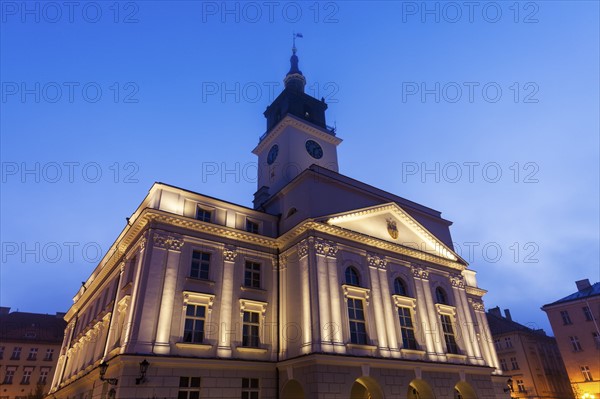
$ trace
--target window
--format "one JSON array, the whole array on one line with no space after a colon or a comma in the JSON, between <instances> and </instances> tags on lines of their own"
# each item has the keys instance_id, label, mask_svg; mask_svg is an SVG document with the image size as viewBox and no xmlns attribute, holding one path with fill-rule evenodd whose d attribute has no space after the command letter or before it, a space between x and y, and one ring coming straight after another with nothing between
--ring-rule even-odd
<instances>
[{"instance_id":1,"label":"window","mask_svg":"<svg viewBox=\"0 0 600 399\"><path fill-rule=\"evenodd\" d=\"M200 377L180 377L178 395L178 399L200 399Z\"/></svg>"},{"instance_id":2,"label":"window","mask_svg":"<svg viewBox=\"0 0 600 399\"><path fill-rule=\"evenodd\" d=\"M21 382L22 385L26 385L30 383L31 376L33 369L32 367L25 367L24 370Z\"/></svg>"},{"instance_id":3,"label":"window","mask_svg":"<svg viewBox=\"0 0 600 399\"><path fill-rule=\"evenodd\" d=\"M368 340L367 339L366 327L364 311L363 306L363 301L360 299L352 298L348 298L348 309L350 329L350 339L351 343L358 344L366 345Z\"/></svg>"},{"instance_id":4,"label":"window","mask_svg":"<svg viewBox=\"0 0 600 399\"><path fill-rule=\"evenodd\" d=\"M581 366L580 368L584 378L586 382L588 382L593 381L593 380L589 366Z\"/></svg>"},{"instance_id":5,"label":"window","mask_svg":"<svg viewBox=\"0 0 600 399\"><path fill-rule=\"evenodd\" d=\"M13 382L14 375L16 370L16 367L12 367L8 368L8 366L5 373L4 381L3 379L3 384L12 384Z\"/></svg>"},{"instance_id":6,"label":"window","mask_svg":"<svg viewBox=\"0 0 600 399\"><path fill-rule=\"evenodd\" d=\"M38 384L42 384L43 385L47 383L47 379L49 374L50 368L48 367L42 367L40 370L40 374L38 382Z\"/></svg>"},{"instance_id":7,"label":"window","mask_svg":"<svg viewBox=\"0 0 600 399\"><path fill-rule=\"evenodd\" d=\"M582 348L577 336L569 336L570 341L574 352L582 351Z\"/></svg>"},{"instance_id":8,"label":"window","mask_svg":"<svg viewBox=\"0 0 600 399\"><path fill-rule=\"evenodd\" d=\"M207 210L200 207L197 207L196 215L196 219L206 222L211 222L212 211Z\"/></svg>"},{"instance_id":9,"label":"window","mask_svg":"<svg viewBox=\"0 0 600 399\"><path fill-rule=\"evenodd\" d=\"M600 349L600 334L597 332L593 332L592 334L594 342L595 342L596 348L596 349Z\"/></svg>"},{"instance_id":10,"label":"window","mask_svg":"<svg viewBox=\"0 0 600 399\"><path fill-rule=\"evenodd\" d=\"M259 263L247 261L245 264L244 282L244 286L254 288L260 288L260 270L261 266Z\"/></svg>"},{"instance_id":11,"label":"window","mask_svg":"<svg viewBox=\"0 0 600 399\"><path fill-rule=\"evenodd\" d=\"M13 352L11 356L11 360L18 360L20 359L21 349L23 348L19 347L14 347Z\"/></svg>"},{"instance_id":12,"label":"window","mask_svg":"<svg viewBox=\"0 0 600 399\"><path fill-rule=\"evenodd\" d=\"M523 380L517 380L517 388L519 392L526 392L525 385Z\"/></svg>"},{"instance_id":13,"label":"window","mask_svg":"<svg viewBox=\"0 0 600 399\"><path fill-rule=\"evenodd\" d=\"M203 252L199 251L193 251L191 268L190 277L200 279L208 280L209 276L210 257L210 253Z\"/></svg>"},{"instance_id":14,"label":"window","mask_svg":"<svg viewBox=\"0 0 600 399\"><path fill-rule=\"evenodd\" d=\"M590 309L588 306L586 306L582 308L586 321L593 321L594 319L594 318Z\"/></svg>"},{"instance_id":15,"label":"window","mask_svg":"<svg viewBox=\"0 0 600 399\"><path fill-rule=\"evenodd\" d=\"M417 349L417 343L415 337L414 327L411 316L411 312L410 308L406 307L399 307L398 310L399 317L401 329L401 333L403 344L403 349Z\"/></svg>"},{"instance_id":16,"label":"window","mask_svg":"<svg viewBox=\"0 0 600 399\"><path fill-rule=\"evenodd\" d=\"M510 337L505 337L505 348L512 348L513 346L512 341Z\"/></svg>"},{"instance_id":17,"label":"window","mask_svg":"<svg viewBox=\"0 0 600 399\"><path fill-rule=\"evenodd\" d=\"M560 312L563 323L563 325L568 325L572 324L572 322L569 315L568 311L562 311Z\"/></svg>"},{"instance_id":18,"label":"window","mask_svg":"<svg viewBox=\"0 0 600 399\"><path fill-rule=\"evenodd\" d=\"M443 304L448 304L448 300L446 292L440 287L437 287L435 291L436 297L436 303Z\"/></svg>"},{"instance_id":19,"label":"window","mask_svg":"<svg viewBox=\"0 0 600 399\"><path fill-rule=\"evenodd\" d=\"M507 364L506 359L500 359L501 369L504 371L508 371L508 367Z\"/></svg>"},{"instance_id":20,"label":"window","mask_svg":"<svg viewBox=\"0 0 600 399\"><path fill-rule=\"evenodd\" d=\"M257 312L248 311L244 311L243 316L242 346L247 347L259 347L260 343L259 335L260 321L259 323L260 314Z\"/></svg>"},{"instance_id":21,"label":"window","mask_svg":"<svg viewBox=\"0 0 600 399\"><path fill-rule=\"evenodd\" d=\"M259 379L253 378L242 378L242 388L241 399L258 399L260 391L259 388Z\"/></svg>"},{"instance_id":22,"label":"window","mask_svg":"<svg viewBox=\"0 0 600 399\"><path fill-rule=\"evenodd\" d=\"M510 359L512 367L512 370L519 370L519 365L517 360L516 357L511 357Z\"/></svg>"},{"instance_id":23,"label":"window","mask_svg":"<svg viewBox=\"0 0 600 399\"><path fill-rule=\"evenodd\" d=\"M246 219L246 231L250 232L251 233L258 234L259 232L259 224L256 222Z\"/></svg>"},{"instance_id":24,"label":"window","mask_svg":"<svg viewBox=\"0 0 600 399\"><path fill-rule=\"evenodd\" d=\"M359 275L357 271L354 267L348 267L345 272L345 280L346 284L356 286L360 286L360 282Z\"/></svg>"},{"instance_id":25,"label":"window","mask_svg":"<svg viewBox=\"0 0 600 399\"><path fill-rule=\"evenodd\" d=\"M53 359L54 349L47 349L46 352L44 359L46 361L51 361Z\"/></svg>"},{"instance_id":26,"label":"window","mask_svg":"<svg viewBox=\"0 0 600 399\"><path fill-rule=\"evenodd\" d=\"M204 339L204 328L206 313L206 307L202 305L198 305L188 304L186 307L186 316L185 320L183 341L189 343L202 343Z\"/></svg>"},{"instance_id":27,"label":"window","mask_svg":"<svg viewBox=\"0 0 600 399\"><path fill-rule=\"evenodd\" d=\"M447 351L448 353L457 354L459 353L458 347L455 338L452 324L451 319L449 315L441 314L441 319L442 329L444 334L444 338L446 345Z\"/></svg>"},{"instance_id":28,"label":"window","mask_svg":"<svg viewBox=\"0 0 600 399\"><path fill-rule=\"evenodd\" d=\"M408 290L405 281L400 278L396 278L394 282L394 291L396 295L407 296L408 298Z\"/></svg>"},{"instance_id":29,"label":"window","mask_svg":"<svg viewBox=\"0 0 600 399\"><path fill-rule=\"evenodd\" d=\"M37 358L38 348L31 348L28 356L27 360L36 360Z\"/></svg>"},{"instance_id":30,"label":"window","mask_svg":"<svg viewBox=\"0 0 600 399\"><path fill-rule=\"evenodd\" d=\"M502 349L501 347L501 343L500 339L494 339L494 345L496 350L500 350Z\"/></svg>"}]
</instances>

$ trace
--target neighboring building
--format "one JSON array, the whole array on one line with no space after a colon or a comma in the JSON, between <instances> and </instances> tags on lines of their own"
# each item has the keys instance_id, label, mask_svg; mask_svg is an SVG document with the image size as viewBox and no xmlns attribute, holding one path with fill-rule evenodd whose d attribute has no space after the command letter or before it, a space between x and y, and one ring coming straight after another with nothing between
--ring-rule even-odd
<instances>
[{"instance_id":1,"label":"neighboring building","mask_svg":"<svg viewBox=\"0 0 600 399\"><path fill-rule=\"evenodd\" d=\"M439 212L339 174L336 149L341 140L325 122L326 103L304 94L305 78L299 70L295 47L283 91L265 112L267 130L254 150L259 162L258 188L252 209L161 183L154 184L100 264L74 297L74 304L65 317L68 323L52 390L53 398L265 398L406 398L413 399L448 398L475 399L507 398L506 386L489 333L482 300L485 291L477 287L475 274L453 250L448 221ZM146 359L148 367L144 376L139 365Z\"/></svg>"},{"instance_id":2,"label":"neighboring building","mask_svg":"<svg viewBox=\"0 0 600 399\"><path fill-rule=\"evenodd\" d=\"M509 310L505 309L505 317L503 317L498 306L487 311L487 319L501 367L505 374L511 378L510 388L512 388L511 398L523 398L574 399L567 374L555 339L546 335L542 329L532 329L513 321Z\"/></svg>"},{"instance_id":3,"label":"neighboring building","mask_svg":"<svg viewBox=\"0 0 600 399\"><path fill-rule=\"evenodd\" d=\"M600 282L591 285L589 279L576 281L576 286L578 291L559 300L543 306L542 310L546 312L563 358L574 393L577 399L582 398L591 399L592 394L596 399L600 398Z\"/></svg>"},{"instance_id":4,"label":"neighboring building","mask_svg":"<svg viewBox=\"0 0 600 399\"><path fill-rule=\"evenodd\" d=\"M48 392L60 351L66 324L63 318L65 313L57 313L53 315L19 312L10 312L10 308L0 306L0 399L13 399L26 398L28 394L35 392L37 384L41 385L44 393Z\"/></svg>"}]
</instances>

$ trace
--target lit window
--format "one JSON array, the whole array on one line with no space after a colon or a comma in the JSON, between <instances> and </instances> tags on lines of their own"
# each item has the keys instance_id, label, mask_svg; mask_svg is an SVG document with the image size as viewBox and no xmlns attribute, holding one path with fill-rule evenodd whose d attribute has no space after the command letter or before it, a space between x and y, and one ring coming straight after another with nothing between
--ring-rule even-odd
<instances>
[{"instance_id":1,"label":"lit window","mask_svg":"<svg viewBox=\"0 0 600 399\"><path fill-rule=\"evenodd\" d=\"M261 266L259 263L247 261L245 264L244 282L244 286L254 288L260 288L260 270Z\"/></svg>"},{"instance_id":2,"label":"lit window","mask_svg":"<svg viewBox=\"0 0 600 399\"><path fill-rule=\"evenodd\" d=\"M258 312L244 311L243 316L242 346L247 347L259 347L260 343L259 333L260 325L259 318L260 320L260 315Z\"/></svg>"},{"instance_id":3,"label":"lit window","mask_svg":"<svg viewBox=\"0 0 600 399\"><path fill-rule=\"evenodd\" d=\"M259 386L259 379L253 378L242 378L242 384L241 399L258 399L260 391Z\"/></svg>"},{"instance_id":4,"label":"lit window","mask_svg":"<svg viewBox=\"0 0 600 399\"><path fill-rule=\"evenodd\" d=\"M199 251L193 251L192 258L190 277L198 279L203 279L208 280L209 276L210 258L210 253L203 252Z\"/></svg>"},{"instance_id":5,"label":"lit window","mask_svg":"<svg viewBox=\"0 0 600 399\"><path fill-rule=\"evenodd\" d=\"M347 304L348 304L349 323L350 331L350 339L351 343L358 344L366 345L368 340L367 337L365 317L364 312L363 305L363 301L360 299L352 298L348 298Z\"/></svg>"},{"instance_id":6,"label":"lit window","mask_svg":"<svg viewBox=\"0 0 600 399\"><path fill-rule=\"evenodd\" d=\"M7 367L5 374L4 381L3 379L3 384L12 384L16 369L16 367Z\"/></svg>"},{"instance_id":7,"label":"lit window","mask_svg":"<svg viewBox=\"0 0 600 399\"><path fill-rule=\"evenodd\" d=\"M517 387L519 392L526 392L525 385L523 380L517 380L516 383L517 383Z\"/></svg>"},{"instance_id":8,"label":"lit window","mask_svg":"<svg viewBox=\"0 0 600 399\"><path fill-rule=\"evenodd\" d=\"M568 325L572 324L572 322L569 315L568 311L562 311L560 312L562 320L564 325Z\"/></svg>"},{"instance_id":9,"label":"lit window","mask_svg":"<svg viewBox=\"0 0 600 399\"><path fill-rule=\"evenodd\" d=\"M189 343L202 343L204 339L204 328L206 312L206 307L201 305L192 305L188 304L186 308L186 314L183 341Z\"/></svg>"},{"instance_id":10,"label":"lit window","mask_svg":"<svg viewBox=\"0 0 600 399\"><path fill-rule=\"evenodd\" d=\"M444 334L444 338L446 345L447 351L448 353L457 354L459 353L458 347L456 342L454 333L451 319L449 315L442 314L441 319L442 329Z\"/></svg>"},{"instance_id":11,"label":"lit window","mask_svg":"<svg viewBox=\"0 0 600 399\"><path fill-rule=\"evenodd\" d=\"M594 319L594 318L590 309L588 306L586 306L582 308L586 321L593 321Z\"/></svg>"},{"instance_id":12,"label":"lit window","mask_svg":"<svg viewBox=\"0 0 600 399\"><path fill-rule=\"evenodd\" d=\"M512 341L510 337L505 337L505 348L512 348L513 346Z\"/></svg>"},{"instance_id":13,"label":"lit window","mask_svg":"<svg viewBox=\"0 0 600 399\"><path fill-rule=\"evenodd\" d=\"M356 286L360 286L360 281L359 276L357 270L353 267L348 267L345 272L345 280L346 284Z\"/></svg>"},{"instance_id":14,"label":"lit window","mask_svg":"<svg viewBox=\"0 0 600 399\"><path fill-rule=\"evenodd\" d=\"M408 290L405 281L400 278L396 278L394 282L394 291L396 295L407 296L408 298Z\"/></svg>"},{"instance_id":15,"label":"lit window","mask_svg":"<svg viewBox=\"0 0 600 399\"><path fill-rule=\"evenodd\" d=\"M50 368L48 367L42 367L40 370L40 374L39 378L38 383L43 385L47 383L47 379L49 374Z\"/></svg>"},{"instance_id":16,"label":"lit window","mask_svg":"<svg viewBox=\"0 0 600 399\"><path fill-rule=\"evenodd\" d=\"M436 303L443 304L448 304L448 298L446 293L441 287L437 287L435 291L436 297Z\"/></svg>"},{"instance_id":17,"label":"lit window","mask_svg":"<svg viewBox=\"0 0 600 399\"><path fill-rule=\"evenodd\" d=\"M53 359L54 349L47 349L44 359L46 361L51 361Z\"/></svg>"},{"instance_id":18,"label":"lit window","mask_svg":"<svg viewBox=\"0 0 600 399\"><path fill-rule=\"evenodd\" d=\"M21 351L22 348L20 347L14 347L13 352L11 356L11 360L18 360L20 359Z\"/></svg>"},{"instance_id":19,"label":"lit window","mask_svg":"<svg viewBox=\"0 0 600 399\"><path fill-rule=\"evenodd\" d=\"M403 349L417 349L417 344L415 336L414 327L412 320L410 308L406 307L399 307L398 310L399 317L401 329L401 333L403 344Z\"/></svg>"},{"instance_id":20,"label":"lit window","mask_svg":"<svg viewBox=\"0 0 600 399\"><path fill-rule=\"evenodd\" d=\"M577 336L569 336L570 341L572 346L573 351L578 352L578 351L582 351L582 347L579 341Z\"/></svg>"},{"instance_id":21,"label":"lit window","mask_svg":"<svg viewBox=\"0 0 600 399\"><path fill-rule=\"evenodd\" d=\"M25 367L24 369L22 378L21 383L22 385L26 385L30 383L31 376L33 369L32 367Z\"/></svg>"},{"instance_id":22,"label":"lit window","mask_svg":"<svg viewBox=\"0 0 600 399\"><path fill-rule=\"evenodd\" d=\"M196 215L196 219L200 220L204 222L211 222L212 211L207 210L200 207L197 207Z\"/></svg>"},{"instance_id":23,"label":"lit window","mask_svg":"<svg viewBox=\"0 0 600 399\"><path fill-rule=\"evenodd\" d=\"M259 224L255 222L248 219L246 219L246 231L250 232L251 233L258 234L259 232Z\"/></svg>"},{"instance_id":24,"label":"lit window","mask_svg":"<svg viewBox=\"0 0 600 399\"><path fill-rule=\"evenodd\" d=\"M200 399L200 377L180 377L178 395L178 399Z\"/></svg>"},{"instance_id":25,"label":"lit window","mask_svg":"<svg viewBox=\"0 0 600 399\"><path fill-rule=\"evenodd\" d=\"M594 381L593 380L592 375L590 370L589 367L590 366L582 366L580 367L584 378L586 382Z\"/></svg>"},{"instance_id":26,"label":"lit window","mask_svg":"<svg viewBox=\"0 0 600 399\"><path fill-rule=\"evenodd\" d=\"M519 365L517 360L516 357L511 357L510 359L512 367L512 370L519 370Z\"/></svg>"},{"instance_id":27,"label":"lit window","mask_svg":"<svg viewBox=\"0 0 600 399\"><path fill-rule=\"evenodd\" d=\"M36 360L37 358L38 348L31 348L28 356L27 360Z\"/></svg>"},{"instance_id":28,"label":"lit window","mask_svg":"<svg viewBox=\"0 0 600 399\"><path fill-rule=\"evenodd\" d=\"M504 371L508 371L508 367L507 364L506 359L500 359L501 369Z\"/></svg>"}]
</instances>

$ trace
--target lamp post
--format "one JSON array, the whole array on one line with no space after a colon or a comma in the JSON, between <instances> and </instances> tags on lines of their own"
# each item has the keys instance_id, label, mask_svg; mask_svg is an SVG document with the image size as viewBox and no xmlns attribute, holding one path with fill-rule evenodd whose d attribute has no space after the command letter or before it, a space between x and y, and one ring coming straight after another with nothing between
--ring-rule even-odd
<instances>
[{"instance_id":1,"label":"lamp post","mask_svg":"<svg viewBox=\"0 0 600 399\"><path fill-rule=\"evenodd\" d=\"M118 383L118 379L114 378L106 378L104 377L108 368L108 364L106 361L102 361L102 362L99 366L100 376L100 380L106 382L111 385L117 385Z\"/></svg>"},{"instance_id":2,"label":"lamp post","mask_svg":"<svg viewBox=\"0 0 600 399\"><path fill-rule=\"evenodd\" d=\"M138 385L146 381L145 377L147 371L150 364L145 358L143 361L139 363L140 371L140 377L136 377L136 385Z\"/></svg>"}]
</instances>

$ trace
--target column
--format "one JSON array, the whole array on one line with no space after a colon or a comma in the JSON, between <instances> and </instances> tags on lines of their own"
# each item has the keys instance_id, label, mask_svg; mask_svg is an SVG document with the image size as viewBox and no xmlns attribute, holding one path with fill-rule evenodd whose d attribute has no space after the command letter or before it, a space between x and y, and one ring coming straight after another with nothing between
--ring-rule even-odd
<instances>
[{"instance_id":1,"label":"column","mask_svg":"<svg viewBox=\"0 0 600 399\"><path fill-rule=\"evenodd\" d=\"M387 271L387 261L381 259L380 267L378 268L378 272L384 311L385 322L388 339L388 344L391 356L396 357L400 356L398 341L398 333L396 330L396 322L397 312L394 312L394 308L392 300L392 296L389 288L389 281Z\"/></svg>"},{"instance_id":2,"label":"column","mask_svg":"<svg viewBox=\"0 0 600 399\"><path fill-rule=\"evenodd\" d=\"M445 361L446 359L444 348L442 342L442 333L438 322L439 316L434 304L429 283L429 272L421 267L412 267L413 273L417 284L415 286L421 285L421 297L424 301L425 306L422 313L425 313L425 317L422 319L422 323L427 321L429 325L425 327L424 333L426 337L428 355L433 360L438 360ZM419 308L423 308L423 300L416 306ZM419 289L417 287L417 293L419 293Z\"/></svg>"},{"instance_id":3,"label":"column","mask_svg":"<svg viewBox=\"0 0 600 399\"><path fill-rule=\"evenodd\" d=\"M287 356L287 350L289 338L288 323L288 317L287 319L288 311L287 304L288 295L286 295L288 283L288 275L287 264L288 260L287 256L283 254L279 256L279 263L278 261L279 268L277 271L279 274L280 283L278 287L276 278L273 281L273 287L279 291L279 319L280 325L277 326L280 339L280 355L284 360Z\"/></svg>"},{"instance_id":4,"label":"column","mask_svg":"<svg viewBox=\"0 0 600 399\"><path fill-rule=\"evenodd\" d=\"M371 254L367 254L367 260L371 282L372 300L376 323L375 327L377 334L379 353L386 358L390 356L388 341L388 328L386 325L386 320L384 316L382 291L379 276L378 269L381 268L385 269L385 261L379 256Z\"/></svg>"},{"instance_id":5,"label":"column","mask_svg":"<svg viewBox=\"0 0 600 399\"><path fill-rule=\"evenodd\" d=\"M137 265L133 266L136 268L133 282L131 303L128 314L124 334L124 339L121 352L122 353L128 352L128 345L131 340L131 336L133 331L133 322L134 314L140 311L140 307L136 300L138 300L141 282L142 270L147 239L144 235L139 242L139 250L137 256Z\"/></svg>"},{"instance_id":6,"label":"column","mask_svg":"<svg viewBox=\"0 0 600 399\"><path fill-rule=\"evenodd\" d=\"M456 324L460 330L460 336L462 340L466 354L470 363L476 363L476 357L474 352L473 343L471 339L470 328L472 325L472 320L470 324L465 312L469 310L463 305L461 291L464 292L464 282L461 276L454 276L450 278L456 310L456 316L457 320Z\"/></svg>"},{"instance_id":7,"label":"column","mask_svg":"<svg viewBox=\"0 0 600 399\"><path fill-rule=\"evenodd\" d=\"M219 357L229 358L232 356L231 337L232 333L237 335L237 329L232 323L233 295L234 270L235 266L235 260L237 256L237 249L233 246L226 246L223 250L223 274L221 296L221 304L220 315L219 332L220 336L217 351Z\"/></svg>"},{"instance_id":8,"label":"column","mask_svg":"<svg viewBox=\"0 0 600 399\"><path fill-rule=\"evenodd\" d=\"M337 256L338 250L337 245L332 243L329 250L327 258L328 267L329 289L330 296L329 301L331 316L331 338L333 345L333 350L337 353L346 353L346 347L343 338L343 309L345 308L341 298L340 292L341 288L340 284L340 280L338 276L338 263Z\"/></svg>"},{"instance_id":9,"label":"column","mask_svg":"<svg viewBox=\"0 0 600 399\"><path fill-rule=\"evenodd\" d=\"M302 338L302 346L301 351L304 353L310 353L312 344L312 320L310 287L309 274L309 264L308 257L309 251L308 246L308 242L306 239L297 244L297 250L299 261L301 292L301 297L302 301L301 306L302 318L301 316Z\"/></svg>"},{"instance_id":10,"label":"column","mask_svg":"<svg viewBox=\"0 0 600 399\"><path fill-rule=\"evenodd\" d=\"M331 242L318 238L314 242L316 258L316 266L317 282L316 286L318 299L319 331L321 338L318 344L320 347L319 351L328 352L333 352L333 347L332 342L334 338L332 332L334 327L331 322L331 317L329 281L329 272L326 258L334 246Z\"/></svg>"},{"instance_id":11,"label":"column","mask_svg":"<svg viewBox=\"0 0 600 399\"><path fill-rule=\"evenodd\" d=\"M469 299L473 308L479 328L479 341L482 348L487 365L493 367L497 370L500 370L500 364L493 344L493 340L489 328L485 314L485 309L483 303L474 299Z\"/></svg>"}]
</instances>

